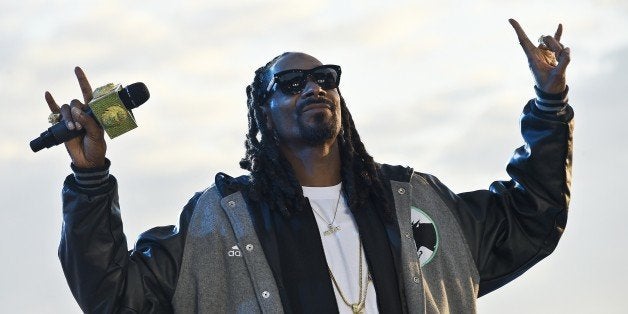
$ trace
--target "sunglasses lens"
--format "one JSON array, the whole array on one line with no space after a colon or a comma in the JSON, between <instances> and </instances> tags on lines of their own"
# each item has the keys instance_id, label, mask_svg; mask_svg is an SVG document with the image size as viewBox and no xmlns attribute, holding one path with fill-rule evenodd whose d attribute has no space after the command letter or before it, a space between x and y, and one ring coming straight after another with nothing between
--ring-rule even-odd
<instances>
[{"instance_id":1,"label":"sunglasses lens","mask_svg":"<svg viewBox=\"0 0 628 314\"><path fill-rule=\"evenodd\" d=\"M332 89L338 87L338 74L335 69L329 68L319 68L312 72L311 75L314 81L325 90Z\"/></svg>"},{"instance_id":2,"label":"sunglasses lens","mask_svg":"<svg viewBox=\"0 0 628 314\"><path fill-rule=\"evenodd\" d=\"M286 73L277 78L279 80L278 84L281 91L287 94L296 94L300 93L303 89L305 85L305 76L303 72L293 72L289 73Z\"/></svg>"},{"instance_id":3,"label":"sunglasses lens","mask_svg":"<svg viewBox=\"0 0 628 314\"><path fill-rule=\"evenodd\" d=\"M294 95L302 92L306 85L308 75L317 84L326 90L332 89L338 87L339 79L339 74L336 68L328 66L323 66L310 70L303 70L289 71L279 74L276 78L277 84L280 90L285 94Z\"/></svg>"}]
</instances>

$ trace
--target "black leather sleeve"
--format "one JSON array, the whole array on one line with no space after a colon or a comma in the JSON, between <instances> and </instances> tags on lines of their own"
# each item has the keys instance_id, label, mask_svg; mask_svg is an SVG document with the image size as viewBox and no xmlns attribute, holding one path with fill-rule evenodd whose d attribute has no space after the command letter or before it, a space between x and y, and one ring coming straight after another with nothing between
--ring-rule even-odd
<instances>
[{"instance_id":1,"label":"black leather sleeve","mask_svg":"<svg viewBox=\"0 0 628 314\"><path fill-rule=\"evenodd\" d=\"M570 194L572 149L573 109L568 106L558 114L541 112L534 105L534 101L529 101L525 108L521 120L521 129L525 144L516 150L507 167L511 181L497 181L491 184L488 190L473 191L456 195L434 177L428 175L424 176L438 191L457 217L476 263L480 278L480 296L497 289L520 275L554 250L565 227Z\"/></svg>"},{"instance_id":2,"label":"black leather sleeve","mask_svg":"<svg viewBox=\"0 0 628 314\"><path fill-rule=\"evenodd\" d=\"M181 215L178 227L172 226L156 227L140 235L134 249L128 252L126 239L123 231L117 192L117 183L112 175L105 185L96 190L86 190L79 187L71 174L65 181L62 193L63 201L63 220L62 235L58 253L67 281L74 296L83 311L89 313L172 313L171 300L176 284L181 263L187 228L191 216L200 193L195 194L185 207Z\"/></svg>"}]
</instances>

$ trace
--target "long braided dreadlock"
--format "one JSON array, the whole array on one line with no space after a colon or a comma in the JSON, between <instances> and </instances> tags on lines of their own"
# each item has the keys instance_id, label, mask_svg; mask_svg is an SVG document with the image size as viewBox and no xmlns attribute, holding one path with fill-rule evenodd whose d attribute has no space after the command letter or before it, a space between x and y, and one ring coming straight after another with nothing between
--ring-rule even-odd
<instances>
[{"instance_id":1,"label":"long braided dreadlock","mask_svg":"<svg viewBox=\"0 0 628 314\"><path fill-rule=\"evenodd\" d=\"M290 211L308 208L309 204L289 162L280 152L276 135L268 128L265 114L261 108L266 100L266 92L265 88L271 78L270 68L281 58L290 52L286 52L274 58L264 66L256 70L253 82L246 88L248 112L248 124L249 128L245 142L246 153L240 162L240 167L251 172L251 185L250 196L252 200L259 201L264 200L268 202L272 209L278 210L286 216L290 216ZM369 203L384 211L384 217L389 219L393 216L392 211L385 187L378 174L378 168L373 159L367 152L360 138L342 95L340 95L342 128L338 138L341 160L341 174L343 185L343 191L348 201L348 206L353 213L359 210Z\"/></svg>"}]
</instances>

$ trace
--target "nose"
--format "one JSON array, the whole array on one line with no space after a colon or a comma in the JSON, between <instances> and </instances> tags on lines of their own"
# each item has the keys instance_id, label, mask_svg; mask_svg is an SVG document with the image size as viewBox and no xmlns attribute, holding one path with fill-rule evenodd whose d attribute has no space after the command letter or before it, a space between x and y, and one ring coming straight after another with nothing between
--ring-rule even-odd
<instances>
[{"instance_id":1,"label":"nose","mask_svg":"<svg viewBox=\"0 0 628 314\"><path fill-rule=\"evenodd\" d=\"M304 98L308 98L314 96L322 96L326 95L326 91L311 78L313 77L308 76L306 84L302 93L302 97Z\"/></svg>"}]
</instances>

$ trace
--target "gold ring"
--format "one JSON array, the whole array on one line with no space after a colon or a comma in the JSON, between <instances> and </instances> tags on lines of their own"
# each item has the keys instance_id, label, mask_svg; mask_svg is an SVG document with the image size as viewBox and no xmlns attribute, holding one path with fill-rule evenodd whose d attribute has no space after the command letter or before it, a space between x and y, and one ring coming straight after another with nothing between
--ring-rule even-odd
<instances>
[{"instance_id":1,"label":"gold ring","mask_svg":"<svg viewBox=\"0 0 628 314\"><path fill-rule=\"evenodd\" d=\"M61 119L60 120L61 114L59 113L51 113L48 117L48 122L52 124L58 123Z\"/></svg>"}]
</instances>

